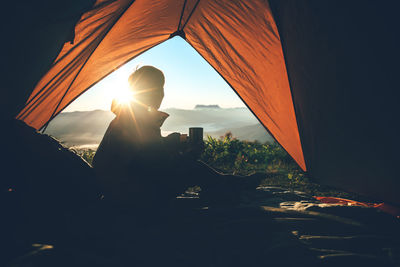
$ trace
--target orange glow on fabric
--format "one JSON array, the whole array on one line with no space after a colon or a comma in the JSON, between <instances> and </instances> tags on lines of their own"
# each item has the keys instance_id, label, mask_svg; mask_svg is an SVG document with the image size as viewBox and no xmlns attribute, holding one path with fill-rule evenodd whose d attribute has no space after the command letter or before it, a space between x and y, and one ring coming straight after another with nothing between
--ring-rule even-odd
<instances>
[{"instance_id":1,"label":"orange glow on fabric","mask_svg":"<svg viewBox=\"0 0 400 267\"><path fill-rule=\"evenodd\" d=\"M358 201L341 198L331 197L322 197L314 196L314 198L323 203L328 204L332 204L346 206L352 206L369 207L376 208L381 210L386 213L388 213L397 217L398 218L400 218L400 208L384 203L374 203L360 202Z\"/></svg>"}]
</instances>

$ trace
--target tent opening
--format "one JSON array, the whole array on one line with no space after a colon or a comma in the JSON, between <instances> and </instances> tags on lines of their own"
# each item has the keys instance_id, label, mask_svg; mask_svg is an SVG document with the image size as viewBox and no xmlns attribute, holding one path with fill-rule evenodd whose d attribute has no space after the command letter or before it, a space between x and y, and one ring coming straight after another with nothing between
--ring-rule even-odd
<instances>
[{"instance_id":1,"label":"tent opening","mask_svg":"<svg viewBox=\"0 0 400 267\"><path fill-rule=\"evenodd\" d=\"M100 141L109 123L115 117L110 110L112 100L119 97L128 86L128 76L143 65L151 65L163 71L166 78L164 89L165 96L160 109L172 114L162 127L163 135L176 131L187 134L188 128L196 126L204 128L205 135L216 137L222 136L227 132L232 132L234 137L243 140L266 142L274 142L273 139L232 89L210 65L185 41L179 37L173 37L130 61L103 79L81 95L50 122L45 132L58 138L68 146L75 146L96 147ZM81 118L85 116L88 120Z\"/></svg>"},{"instance_id":2,"label":"tent opening","mask_svg":"<svg viewBox=\"0 0 400 267\"><path fill-rule=\"evenodd\" d=\"M286 152L272 137L240 98L224 80L186 41L179 37L174 37L158 45L127 63L109 75L78 97L50 122L45 132L57 138L67 146L86 156L90 160L90 154L94 154L109 124L116 117L110 110L112 100L121 95L122 89L127 88L129 75L142 66L151 65L163 71L165 76L164 92L165 96L160 109L170 115L161 128L163 137L175 131L187 135L190 127L202 127L204 131L204 139L206 143L217 142L224 143L230 154L230 160L225 159L231 167L224 166L226 172L240 171L244 170L244 174L250 173L255 167L260 171L274 168L272 162L287 161L297 168L296 164ZM267 160L265 154L272 155L274 148L282 152ZM214 154L208 156L208 161L220 156ZM240 143L236 148L227 148L234 145ZM245 165L254 164L249 170ZM243 162L238 164L238 160Z\"/></svg>"}]
</instances>

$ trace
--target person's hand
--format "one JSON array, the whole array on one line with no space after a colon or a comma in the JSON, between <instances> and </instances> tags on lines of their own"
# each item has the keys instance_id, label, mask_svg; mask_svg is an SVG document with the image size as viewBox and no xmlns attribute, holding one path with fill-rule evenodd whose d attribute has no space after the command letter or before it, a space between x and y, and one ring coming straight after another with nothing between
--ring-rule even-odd
<instances>
[{"instance_id":1,"label":"person's hand","mask_svg":"<svg viewBox=\"0 0 400 267\"><path fill-rule=\"evenodd\" d=\"M190 143L187 143L183 151L183 154L188 158L195 160L199 159L201 155L204 150L204 144L203 142L195 144L188 142Z\"/></svg>"},{"instance_id":2,"label":"person's hand","mask_svg":"<svg viewBox=\"0 0 400 267\"><path fill-rule=\"evenodd\" d=\"M165 138L175 138L180 137L180 133L176 132L174 132L170 134Z\"/></svg>"},{"instance_id":3,"label":"person's hand","mask_svg":"<svg viewBox=\"0 0 400 267\"><path fill-rule=\"evenodd\" d=\"M171 140L175 141L178 140L179 142L180 138L180 133L174 132L170 134L166 137L167 140Z\"/></svg>"},{"instance_id":4,"label":"person's hand","mask_svg":"<svg viewBox=\"0 0 400 267\"><path fill-rule=\"evenodd\" d=\"M165 137L165 140L168 146L172 146L177 148L179 146L180 142L180 133L175 132L173 133L172 133Z\"/></svg>"}]
</instances>

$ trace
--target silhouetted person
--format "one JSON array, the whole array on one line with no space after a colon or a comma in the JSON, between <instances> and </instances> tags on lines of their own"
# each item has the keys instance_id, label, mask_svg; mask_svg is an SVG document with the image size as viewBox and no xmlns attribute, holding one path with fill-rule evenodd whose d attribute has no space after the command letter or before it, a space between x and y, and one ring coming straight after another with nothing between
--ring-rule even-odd
<instances>
[{"instance_id":1,"label":"silhouetted person","mask_svg":"<svg viewBox=\"0 0 400 267\"><path fill-rule=\"evenodd\" d=\"M158 111L164 96L163 88L165 80L163 73L159 70L151 66L144 66L135 71L129 78L130 87L135 99L127 104L123 104L113 101L111 109L116 114L116 118L111 122L99 146L93 161L93 165L97 173L106 196L124 205L133 205L139 208L141 207L162 205L168 200L176 197L178 193L183 193L188 186L200 185L205 193L211 187L220 191L227 177L219 174L204 164L180 155L179 150L179 133L174 133L166 137L162 137L160 127L169 115L163 112Z\"/></svg>"}]
</instances>

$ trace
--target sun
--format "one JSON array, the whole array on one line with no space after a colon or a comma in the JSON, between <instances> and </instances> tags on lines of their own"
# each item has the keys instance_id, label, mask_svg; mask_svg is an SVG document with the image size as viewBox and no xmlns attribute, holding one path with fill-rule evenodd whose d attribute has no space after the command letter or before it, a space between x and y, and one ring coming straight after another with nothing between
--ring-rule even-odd
<instances>
[{"instance_id":1,"label":"sun","mask_svg":"<svg viewBox=\"0 0 400 267\"><path fill-rule=\"evenodd\" d=\"M126 105L134 101L134 94L130 88L129 87L127 83L125 84L126 83L122 84L118 84L114 90L113 88L112 94L112 98L116 100L118 104L122 105Z\"/></svg>"},{"instance_id":2,"label":"sun","mask_svg":"<svg viewBox=\"0 0 400 267\"><path fill-rule=\"evenodd\" d=\"M128 89L124 88L119 88L121 89L117 89L114 95L114 99L119 103L117 104L124 104L124 105L128 104L134 100L134 97L132 92Z\"/></svg>"}]
</instances>

